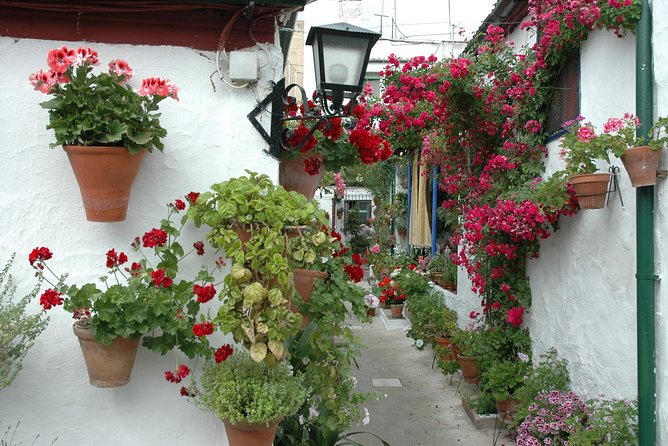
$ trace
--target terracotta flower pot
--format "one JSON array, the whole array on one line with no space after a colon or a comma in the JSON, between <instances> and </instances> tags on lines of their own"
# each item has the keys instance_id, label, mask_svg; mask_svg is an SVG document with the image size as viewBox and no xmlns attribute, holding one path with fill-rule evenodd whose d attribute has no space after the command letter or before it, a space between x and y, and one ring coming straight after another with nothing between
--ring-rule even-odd
<instances>
[{"instance_id":1,"label":"terracotta flower pot","mask_svg":"<svg viewBox=\"0 0 668 446\"><path fill-rule=\"evenodd\" d=\"M325 279L330 275L325 272L303 269L295 269L294 274L294 281L296 290L304 303L311 303L311 296L316 279ZM302 314L303 319L302 328L306 327L310 320L310 316L306 314ZM299 311L292 300L290 300L290 312L299 313Z\"/></svg>"},{"instance_id":2,"label":"terracotta flower pot","mask_svg":"<svg viewBox=\"0 0 668 446\"><path fill-rule=\"evenodd\" d=\"M460 365L462 372L463 377L465 382L475 384L479 383L479 376L480 372L477 363L477 357L463 356L458 354L456 357Z\"/></svg>"},{"instance_id":3,"label":"terracotta flower pot","mask_svg":"<svg viewBox=\"0 0 668 446\"><path fill-rule=\"evenodd\" d=\"M245 250L246 243L249 241L253 233L243 225L237 223L233 225L231 229L234 230L242 244L242 250L246 251Z\"/></svg>"},{"instance_id":4,"label":"terracotta flower pot","mask_svg":"<svg viewBox=\"0 0 668 446\"><path fill-rule=\"evenodd\" d=\"M656 181L656 175L662 155L663 150L651 150L649 146L640 146L625 151L621 158L622 161L631 181L633 187L638 187L655 185Z\"/></svg>"},{"instance_id":5,"label":"terracotta flower pot","mask_svg":"<svg viewBox=\"0 0 668 446\"><path fill-rule=\"evenodd\" d=\"M319 174L313 175L309 175L305 170L304 158L300 157L293 159L281 159L279 163L279 184L289 191L295 191L305 196L308 200L312 200L315 193L325 172L324 166L321 166Z\"/></svg>"},{"instance_id":6,"label":"terracotta flower pot","mask_svg":"<svg viewBox=\"0 0 668 446\"><path fill-rule=\"evenodd\" d=\"M367 311L367 316L371 317L375 317L376 315L376 308L368 308Z\"/></svg>"},{"instance_id":7,"label":"terracotta flower pot","mask_svg":"<svg viewBox=\"0 0 668 446\"><path fill-rule=\"evenodd\" d=\"M140 338L134 340L118 337L109 345L100 344L95 339L90 329L73 324L74 333L78 338L87 368L91 385L98 387L118 387L127 384L130 380Z\"/></svg>"},{"instance_id":8,"label":"terracotta flower pot","mask_svg":"<svg viewBox=\"0 0 668 446\"><path fill-rule=\"evenodd\" d=\"M392 304L390 305L392 318L398 319L403 318L403 310L404 304Z\"/></svg>"},{"instance_id":9,"label":"terracotta flower pot","mask_svg":"<svg viewBox=\"0 0 668 446\"><path fill-rule=\"evenodd\" d=\"M454 352L453 354L452 349L451 338L447 337L436 336L435 341L438 346L445 347L449 347L450 353L446 354L441 354L440 356L441 360L446 361L450 361L455 359Z\"/></svg>"},{"instance_id":10,"label":"terracotta flower pot","mask_svg":"<svg viewBox=\"0 0 668 446\"><path fill-rule=\"evenodd\" d=\"M277 431L278 423L273 423L269 424L263 423L250 424L246 423L239 423L233 424L224 420L225 429L230 446L271 446L274 440Z\"/></svg>"},{"instance_id":11,"label":"terracotta flower pot","mask_svg":"<svg viewBox=\"0 0 668 446\"><path fill-rule=\"evenodd\" d=\"M88 221L108 222L125 220L132 185L141 167L145 151L132 155L123 147L73 146L64 146L79 186Z\"/></svg>"},{"instance_id":12,"label":"terracotta flower pot","mask_svg":"<svg viewBox=\"0 0 668 446\"><path fill-rule=\"evenodd\" d=\"M581 209L599 209L605 207L606 196L611 175L610 173L597 173L593 174L575 175L570 178L570 182L576 194Z\"/></svg>"},{"instance_id":13,"label":"terracotta flower pot","mask_svg":"<svg viewBox=\"0 0 668 446\"><path fill-rule=\"evenodd\" d=\"M510 398L503 401L496 401L496 405L499 417L503 423L508 423L512 422L513 417L517 410L517 407L521 401Z\"/></svg>"}]
</instances>

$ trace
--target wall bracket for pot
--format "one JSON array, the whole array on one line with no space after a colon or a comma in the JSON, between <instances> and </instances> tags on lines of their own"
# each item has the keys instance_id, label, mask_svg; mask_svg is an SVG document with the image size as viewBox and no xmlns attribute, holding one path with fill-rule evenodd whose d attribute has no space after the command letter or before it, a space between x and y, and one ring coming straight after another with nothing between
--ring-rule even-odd
<instances>
[{"instance_id":1,"label":"wall bracket for pot","mask_svg":"<svg viewBox=\"0 0 668 446\"><path fill-rule=\"evenodd\" d=\"M608 189L608 193L606 202L606 206L609 206L609 204L611 193L617 192L620 200L621 206L624 207L623 198L619 187L618 180L618 174L620 171L619 167L615 166L610 166L608 170L612 175L611 183L608 185L612 187Z\"/></svg>"},{"instance_id":2,"label":"wall bracket for pot","mask_svg":"<svg viewBox=\"0 0 668 446\"><path fill-rule=\"evenodd\" d=\"M656 174L656 177L659 178L668 178L668 170L658 170Z\"/></svg>"}]
</instances>

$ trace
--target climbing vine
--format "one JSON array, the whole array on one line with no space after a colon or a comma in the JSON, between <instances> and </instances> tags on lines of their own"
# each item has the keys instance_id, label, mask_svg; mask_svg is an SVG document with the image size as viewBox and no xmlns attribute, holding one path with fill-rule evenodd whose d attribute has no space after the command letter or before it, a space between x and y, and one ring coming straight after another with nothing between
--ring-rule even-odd
<instances>
[{"instance_id":1,"label":"climbing vine","mask_svg":"<svg viewBox=\"0 0 668 446\"><path fill-rule=\"evenodd\" d=\"M612 29L620 38L628 31L633 32L640 13L640 0L529 0L529 20L520 26L533 32L539 37L533 46L519 49L507 42L504 29L491 24L476 46L458 58L440 61L433 57L416 57L405 63L390 55L388 66L380 73L385 92L378 101L368 96L360 108L360 119L376 124L393 144L396 153L412 155L420 151L422 163L440 166L440 187L448 195L443 207L457 212L461 223L454 241L461 249L452 255L454 261L466 269L473 283L473 291L480 295L486 320L490 326L519 327L522 323L525 310L531 306L531 295L525 269L526 259L539 256L539 241L547 238L556 230L559 217L572 215L578 210L577 201L562 172L546 179L542 178L547 151L545 125L549 100L556 75L567 54L587 39L593 29Z\"/></svg>"}]
</instances>

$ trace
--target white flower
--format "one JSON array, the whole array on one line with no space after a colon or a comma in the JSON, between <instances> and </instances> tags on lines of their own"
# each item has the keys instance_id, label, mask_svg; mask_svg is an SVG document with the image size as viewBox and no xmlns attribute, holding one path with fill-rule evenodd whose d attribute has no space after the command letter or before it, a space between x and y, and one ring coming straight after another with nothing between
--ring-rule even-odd
<instances>
[{"instance_id":1,"label":"white flower","mask_svg":"<svg viewBox=\"0 0 668 446\"><path fill-rule=\"evenodd\" d=\"M415 343L416 347L418 348L422 348L424 344L424 341L422 339L418 339Z\"/></svg>"},{"instance_id":2,"label":"white flower","mask_svg":"<svg viewBox=\"0 0 668 446\"><path fill-rule=\"evenodd\" d=\"M315 406L313 405L312 404L309 408L309 420L315 418L319 416L319 412Z\"/></svg>"},{"instance_id":3,"label":"white flower","mask_svg":"<svg viewBox=\"0 0 668 446\"><path fill-rule=\"evenodd\" d=\"M394 278L395 277L401 273L401 269L400 268L396 268L398 269L394 269L390 274L390 277Z\"/></svg>"},{"instance_id":4,"label":"white flower","mask_svg":"<svg viewBox=\"0 0 668 446\"><path fill-rule=\"evenodd\" d=\"M377 308L378 307L380 302L379 301L378 297L373 294L368 294L364 296L364 300L367 307L373 309Z\"/></svg>"},{"instance_id":5,"label":"white flower","mask_svg":"<svg viewBox=\"0 0 668 446\"><path fill-rule=\"evenodd\" d=\"M523 353L519 352L518 353L517 355L519 360L526 363L527 362L529 361L529 356Z\"/></svg>"},{"instance_id":6,"label":"white flower","mask_svg":"<svg viewBox=\"0 0 668 446\"><path fill-rule=\"evenodd\" d=\"M306 422L306 421L303 415L300 415L298 420L301 426L302 425Z\"/></svg>"},{"instance_id":7,"label":"white flower","mask_svg":"<svg viewBox=\"0 0 668 446\"><path fill-rule=\"evenodd\" d=\"M351 376L351 381L353 385L353 387L357 387L357 382L358 382L356 378L353 376Z\"/></svg>"},{"instance_id":8,"label":"white flower","mask_svg":"<svg viewBox=\"0 0 668 446\"><path fill-rule=\"evenodd\" d=\"M370 415L368 410L365 406L364 411L364 417L362 421L363 425L367 425L370 421Z\"/></svg>"}]
</instances>

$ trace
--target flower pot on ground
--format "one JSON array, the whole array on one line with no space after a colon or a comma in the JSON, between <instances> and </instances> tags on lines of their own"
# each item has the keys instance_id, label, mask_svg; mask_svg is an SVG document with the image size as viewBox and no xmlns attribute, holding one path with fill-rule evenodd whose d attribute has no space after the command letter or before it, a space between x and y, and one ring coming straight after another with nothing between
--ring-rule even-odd
<instances>
[{"instance_id":1,"label":"flower pot on ground","mask_svg":"<svg viewBox=\"0 0 668 446\"><path fill-rule=\"evenodd\" d=\"M656 175L662 155L663 150L653 150L648 146L641 146L626 150L620 157L629 176L633 187L638 187L655 185L656 181Z\"/></svg>"},{"instance_id":2,"label":"flower pot on ground","mask_svg":"<svg viewBox=\"0 0 668 446\"><path fill-rule=\"evenodd\" d=\"M98 387L118 387L127 384L130 380L140 338L130 339L119 337L115 338L108 346L96 341L89 327L75 323L73 327L74 333L78 338L88 372L91 385Z\"/></svg>"},{"instance_id":3,"label":"flower pot on ground","mask_svg":"<svg viewBox=\"0 0 668 446\"><path fill-rule=\"evenodd\" d=\"M124 60L118 59L110 61L108 72L93 74L93 66L99 65L97 52L84 46L76 50L63 46L49 51L47 60L49 71L40 70L30 75L29 79L36 90L48 94L53 94L54 98L41 104L49 113L48 129L54 129L56 141L50 147L63 146L68 155L79 184L88 219L92 221L124 221L130 188L139 169L144 153L155 148L162 151L164 147L161 140L168 132L159 123L158 103L167 97L177 98L178 88L167 80L148 78L143 80L138 92L127 85L132 76L132 70ZM129 157L119 154L125 151L135 155Z\"/></svg>"},{"instance_id":4,"label":"flower pot on ground","mask_svg":"<svg viewBox=\"0 0 668 446\"><path fill-rule=\"evenodd\" d=\"M363 298L365 304L367 308L367 316L372 317L376 317L376 310L381 302L376 295L371 293L367 293Z\"/></svg>"},{"instance_id":5,"label":"flower pot on ground","mask_svg":"<svg viewBox=\"0 0 668 446\"><path fill-rule=\"evenodd\" d=\"M576 194L581 209L600 209L605 207L606 198L611 175L610 173L596 173L590 174L575 175L570 177L570 182Z\"/></svg>"},{"instance_id":6,"label":"flower pot on ground","mask_svg":"<svg viewBox=\"0 0 668 446\"><path fill-rule=\"evenodd\" d=\"M403 312L404 304L392 304L390 305L392 318L398 319L403 318Z\"/></svg>"},{"instance_id":7,"label":"flower pot on ground","mask_svg":"<svg viewBox=\"0 0 668 446\"><path fill-rule=\"evenodd\" d=\"M501 401L496 401L496 405L498 413L499 419L504 423L509 424L513 422L515 413L517 412L517 408L521 401L511 398Z\"/></svg>"},{"instance_id":8,"label":"flower pot on ground","mask_svg":"<svg viewBox=\"0 0 668 446\"><path fill-rule=\"evenodd\" d=\"M479 380L480 371L477 362L477 357L469 356L465 356L458 354L456 358L461 368L464 381L468 383L477 384Z\"/></svg>"},{"instance_id":9,"label":"flower pot on ground","mask_svg":"<svg viewBox=\"0 0 668 446\"><path fill-rule=\"evenodd\" d=\"M441 360L445 361L449 361L455 359L454 351L453 353L452 349L451 338L447 337L435 336L434 340L437 346L448 347L449 353L440 355Z\"/></svg>"},{"instance_id":10,"label":"flower pot on ground","mask_svg":"<svg viewBox=\"0 0 668 446\"><path fill-rule=\"evenodd\" d=\"M375 317L376 315L376 308L368 308L367 311L367 316L371 317Z\"/></svg>"},{"instance_id":11,"label":"flower pot on ground","mask_svg":"<svg viewBox=\"0 0 668 446\"><path fill-rule=\"evenodd\" d=\"M230 446L271 446L276 432L277 424L283 418L296 412L306 399L307 391L302 386L302 377L294 374L289 364L282 362L272 365L262 362L256 362L246 351L238 351L219 362L209 361L205 364L195 390L193 400L196 405L211 412L224 422Z\"/></svg>"},{"instance_id":12,"label":"flower pot on ground","mask_svg":"<svg viewBox=\"0 0 668 446\"><path fill-rule=\"evenodd\" d=\"M78 146L66 145L64 148L78 183L88 221L102 222L125 221L130 196L131 188L140 169L146 151L130 154L125 147Z\"/></svg>"}]
</instances>

